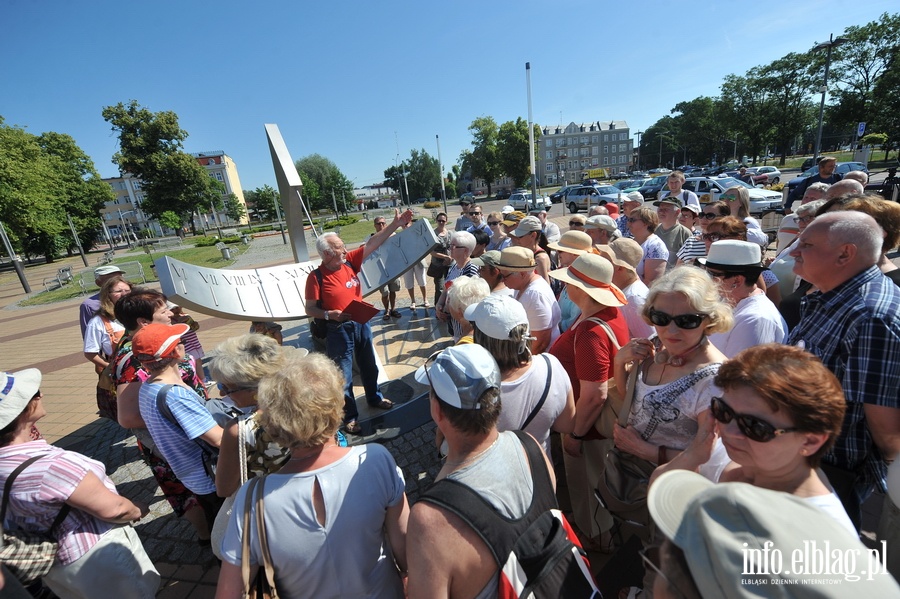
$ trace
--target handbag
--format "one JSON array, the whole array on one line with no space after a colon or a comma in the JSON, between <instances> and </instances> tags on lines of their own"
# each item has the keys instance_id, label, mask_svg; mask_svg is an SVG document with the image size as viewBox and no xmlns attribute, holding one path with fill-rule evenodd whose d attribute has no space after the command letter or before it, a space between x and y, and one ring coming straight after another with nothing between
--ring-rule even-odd
<instances>
[{"instance_id":1,"label":"handbag","mask_svg":"<svg viewBox=\"0 0 900 599\"><path fill-rule=\"evenodd\" d=\"M621 388L614 377L607 380L607 398L594 425L595 430L605 439L612 439L614 427L620 419L620 415L624 415L619 424L625 426L633 397L634 389L636 382L636 373L637 369L633 369L628 378L625 389ZM585 320L599 324L604 330L617 351L621 348L615 335L608 323L601 319L594 317ZM577 330L574 341L577 345ZM628 405L624 406L626 398L628 398Z\"/></svg>"},{"instance_id":2,"label":"handbag","mask_svg":"<svg viewBox=\"0 0 900 599\"><path fill-rule=\"evenodd\" d=\"M210 538L212 552L218 559L222 560L221 551L221 544L226 532L233 510L235 498L237 490L225 499L215 519ZM247 466L246 443L244 431L246 424L244 418L237 418L237 424L238 458L240 478L240 486L243 486L247 480Z\"/></svg>"},{"instance_id":3,"label":"handbag","mask_svg":"<svg viewBox=\"0 0 900 599\"><path fill-rule=\"evenodd\" d=\"M4 529L4 524L12 485L17 476L29 466L47 454L43 454L26 460L10 473L4 486L2 501L0 508L0 531L2 531L2 546L0 546L0 560L21 583L28 585L46 575L53 565L59 545L54 532L68 514L71 508L68 504L64 504L47 533L35 533L17 529Z\"/></svg>"},{"instance_id":4,"label":"handbag","mask_svg":"<svg viewBox=\"0 0 900 599\"><path fill-rule=\"evenodd\" d=\"M247 489L243 517L243 529L241 563L241 569L244 588L243 598L251 599L277 599L278 595L274 579L274 570L268 545L264 517L264 488L266 475L252 479ZM256 519L262 565L258 570L254 580L250 581L250 514L254 499L256 503Z\"/></svg>"},{"instance_id":5,"label":"handbag","mask_svg":"<svg viewBox=\"0 0 900 599\"><path fill-rule=\"evenodd\" d=\"M443 259L433 257L427 268L426 275L431 278L441 279L446 277L449 270L449 265L445 263Z\"/></svg>"}]
</instances>

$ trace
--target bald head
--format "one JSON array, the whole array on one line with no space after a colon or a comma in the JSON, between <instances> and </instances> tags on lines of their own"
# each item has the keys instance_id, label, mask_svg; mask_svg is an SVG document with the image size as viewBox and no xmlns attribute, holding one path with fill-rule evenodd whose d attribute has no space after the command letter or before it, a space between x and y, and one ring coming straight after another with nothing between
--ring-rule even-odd
<instances>
[{"instance_id":1,"label":"bald head","mask_svg":"<svg viewBox=\"0 0 900 599\"><path fill-rule=\"evenodd\" d=\"M865 186L868 182L868 174L862 171L851 171L843 176L843 180L851 180L858 181L861 185Z\"/></svg>"},{"instance_id":2,"label":"bald head","mask_svg":"<svg viewBox=\"0 0 900 599\"><path fill-rule=\"evenodd\" d=\"M864 194L864 186L858 181L846 178L831 185L825 195L825 199L828 200L852 194Z\"/></svg>"},{"instance_id":3,"label":"bald head","mask_svg":"<svg viewBox=\"0 0 900 599\"><path fill-rule=\"evenodd\" d=\"M593 206L588 213L589 217L593 216L604 215L609 215L608 209L604 206Z\"/></svg>"},{"instance_id":4,"label":"bald head","mask_svg":"<svg viewBox=\"0 0 900 599\"><path fill-rule=\"evenodd\" d=\"M844 245L854 245L859 263L866 268L879 262L884 234L883 230L873 218L865 213L853 211L839 211L826 213L816 218L806 229L805 233L812 235L825 233L828 241L834 247Z\"/></svg>"}]
</instances>

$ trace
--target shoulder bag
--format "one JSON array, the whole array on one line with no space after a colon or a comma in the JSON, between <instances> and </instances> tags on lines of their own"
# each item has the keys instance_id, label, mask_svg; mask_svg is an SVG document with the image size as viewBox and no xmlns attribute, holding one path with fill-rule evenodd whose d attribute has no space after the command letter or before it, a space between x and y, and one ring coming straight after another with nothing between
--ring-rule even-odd
<instances>
[{"instance_id":1,"label":"shoulder bag","mask_svg":"<svg viewBox=\"0 0 900 599\"><path fill-rule=\"evenodd\" d=\"M225 499L215 519L210 538L212 551L217 558L221 560L221 544L226 532L228 524L233 512L235 498L237 490ZM246 422L242 416L237 419L238 461L241 487L247 482L247 458L245 434L244 433Z\"/></svg>"},{"instance_id":2,"label":"shoulder bag","mask_svg":"<svg viewBox=\"0 0 900 599\"><path fill-rule=\"evenodd\" d=\"M278 595L275 583L275 573L268 545L264 517L264 490L266 475L252 479L246 493L243 517L243 526L241 564L241 569L244 588L243 597L250 599L277 599ZM256 521L260 547L260 555L262 562L253 581L250 580L250 531L251 510L255 498L256 508Z\"/></svg>"},{"instance_id":3,"label":"shoulder bag","mask_svg":"<svg viewBox=\"0 0 900 599\"><path fill-rule=\"evenodd\" d=\"M28 585L46 575L53 565L59 545L55 535L55 531L68 514L71 508L68 504L64 504L47 533L33 533L18 529L4 529L4 524L12 485L17 476L29 466L47 454L30 457L12 471L5 482L0 510L0 532L2 532L2 546L0 546L0 560L23 585Z\"/></svg>"},{"instance_id":4,"label":"shoulder bag","mask_svg":"<svg viewBox=\"0 0 900 599\"><path fill-rule=\"evenodd\" d=\"M627 416L630 410L636 379L636 369L630 373L624 390L619 385L614 377L607 380L607 398L595 423L594 427L601 436L607 439L613 439L613 432L616 422L620 419L620 415L624 415L624 420L627 424ZM584 320L597 323L602 327L617 351L621 348L616 337L609 324L605 321L595 317ZM577 348L577 329L574 340ZM628 406L624 405L627 401Z\"/></svg>"}]
</instances>

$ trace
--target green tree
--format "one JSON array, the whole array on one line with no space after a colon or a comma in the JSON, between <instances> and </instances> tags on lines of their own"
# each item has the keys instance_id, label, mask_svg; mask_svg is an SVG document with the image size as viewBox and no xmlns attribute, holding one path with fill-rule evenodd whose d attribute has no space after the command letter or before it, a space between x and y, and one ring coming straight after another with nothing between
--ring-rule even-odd
<instances>
[{"instance_id":1,"label":"green tree","mask_svg":"<svg viewBox=\"0 0 900 599\"><path fill-rule=\"evenodd\" d=\"M889 150L900 142L900 96L897 92L900 87L900 47L894 51L888 68L878 79L873 90L873 107L872 130L885 132L888 138L881 147L885 150L885 160L887 160Z\"/></svg>"},{"instance_id":2,"label":"green tree","mask_svg":"<svg viewBox=\"0 0 900 599\"><path fill-rule=\"evenodd\" d=\"M424 149L419 151L412 149L408 160L404 161L403 165L406 170L407 185L409 190L410 201L424 197L432 198L440 196L440 166L437 159L428 154Z\"/></svg>"},{"instance_id":3,"label":"green tree","mask_svg":"<svg viewBox=\"0 0 900 599\"><path fill-rule=\"evenodd\" d=\"M98 237L100 224L98 213L104 202L114 199L113 191L99 177L92 162L69 135L50 132L36 136L18 127L5 125L4 119L0 116L0 218L5 225L15 249L30 255L43 255L50 263L62 252L70 250L74 243L66 219L67 214L71 216L84 247L88 250Z\"/></svg>"},{"instance_id":4,"label":"green tree","mask_svg":"<svg viewBox=\"0 0 900 599\"><path fill-rule=\"evenodd\" d=\"M761 83L767 90L772 101L773 137L780 151L780 166L785 164L787 154L796 138L815 123L815 107L810 100L810 94L815 88L817 77L813 74L817 65L810 54L791 53L759 69L766 75L761 78Z\"/></svg>"},{"instance_id":5,"label":"green tree","mask_svg":"<svg viewBox=\"0 0 900 599\"><path fill-rule=\"evenodd\" d=\"M210 205L221 206L222 198L221 189L194 157L182 151L182 144L188 133L179 127L176 113L169 111L153 113L132 100L126 105L121 103L103 108L102 116L118 134L120 148L111 161L119 166L120 170L138 177L144 182L145 198L142 209L153 217L158 217L165 211L173 211L187 221L193 213L205 213Z\"/></svg>"},{"instance_id":6,"label":"green tree","mask_svg":"<svg viewBox=\"0 0 900 599\"><path fill-rule=\"evenodd\" d=\"M303 196L310 209L322 210L333 207L332 191L339 204L343 191L345 197L353 197L352 188L352 183L331 160L318 154L311 154L296 161L295 165L303 183Z\"/></svg>"},{"instance_id":7,"label":"green tree","mask_svg":"<svg viewBox=\"0 0 900 599\"><path fill-rule=\"evenodd\" d=\"M663 166L666 155L671 155L675 147L673 133L679 129L673 116L666 115L660 119L646 130L641 138L640 149L643 166L656 164L658 166Z\"/></svg>"},{"instance_id":8,"label":"green tree","mask_svg":"<svg viewBox=\"0 0 900 599\"><path fill-rule=\"evenodd\" d=\"M508 121L500 125L497 140L497 157L501 172L512 179L516 187L524 185L525 181L530 178L530 170L531 166L529 154L528 123L520 117L513 121ZM542 135L539 126L534 125L535 149L535 159L539 146L538 141Z\"/></svg>"},{"instance_id":9,"label":"green tree","mask_svg":"<svg viewBox=\"0 0 900 599\"><path fill-rule=\"evenodd\" d=\"M172 211L164 211L158 218L159 223L165 228L175 230L180 237L183 233L182 226L183 221L181 216Z\"/></svg>"},{"instance_id":10,"label":"green tree","mask_svg":"<svg viewBox=\"0 0 900 599\"><path fill-rule=\"evenodd\" d=\"M722 102L716 98L702 96L692 100L678 103L671 111L674 116L669 124L668 134L664 134L664 149L669 149L669 155L673 157L673 166L686 162L695 157L703 161L710 160L714 154L721 156L729 156L733 147L723 147L723 140L731 136L727 121L723 113ZM667 159L664 151L662 158L664 165ZM659 141L657 138L657 152Z\"/></svg>"},{"instance_id":11,"label":"green tree","mask_svg":"<svg viewBox=\"0 0 900 599\"><path fill-rule=\"evenodd\" d=\"M485 115L474 120L468 128L473 137L471 144L473 148L469 154L467 160L472 176L484 179L486 183L488 196L492 195L491 188L494 181L502 172L498 154L498 145L499 129L494 118ZM466 160L461 154L461 159Z\"/></svg>"},{"instance_id":12,"label":"green tree","mask_svg":"<svg viewBox=\"0 0 900 599\"><path fill-rule=\"evenodd\" d=\"M240 222L247 213L243 203L242 204L235 194L231 193L225 196L224 203L224 211L227 217L233 221Z\"/></svg>"},{"instance_id":13,"label":"green tree","mask_svg":"<svg viewBox=\"0 0 900 599\"><path fill-rule=\"evenodd\" d=\"M767 84L758 68L753 68L743 76L727 75L721 87L721 108L730 130L737 134L755 164L757 159L771 139L774 126L773 115L773 101Z\"/></svg>"},{"instance_id":14,"label":"green tree","mask_svg":"<svg viewBox=\"0 0 900 599\"><path fill-rule=\"evenodd\" d=\"M251 190L244 190L244 196L250 216L260 221L269 220L274 220L278 217L275 205L275 198L276 190L267 185Z\"/></svg>"}]
</instances>

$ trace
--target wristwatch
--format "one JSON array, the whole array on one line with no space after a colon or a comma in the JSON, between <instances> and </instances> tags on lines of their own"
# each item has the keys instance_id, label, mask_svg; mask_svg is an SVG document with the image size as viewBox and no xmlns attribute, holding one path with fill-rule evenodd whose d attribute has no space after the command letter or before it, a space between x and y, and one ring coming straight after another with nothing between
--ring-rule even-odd
<instances>
[{"instance_id":1,"label":"wristwatch","mask_svg":"<svg viewBox=\"0 0 900 599\"><path fill-rule=\"evenodd\" d=\"M324 313L324 318L327 322L328 321L330 320L329 315L329 311L325 310Z\"/></svg>"}]
</instances>

